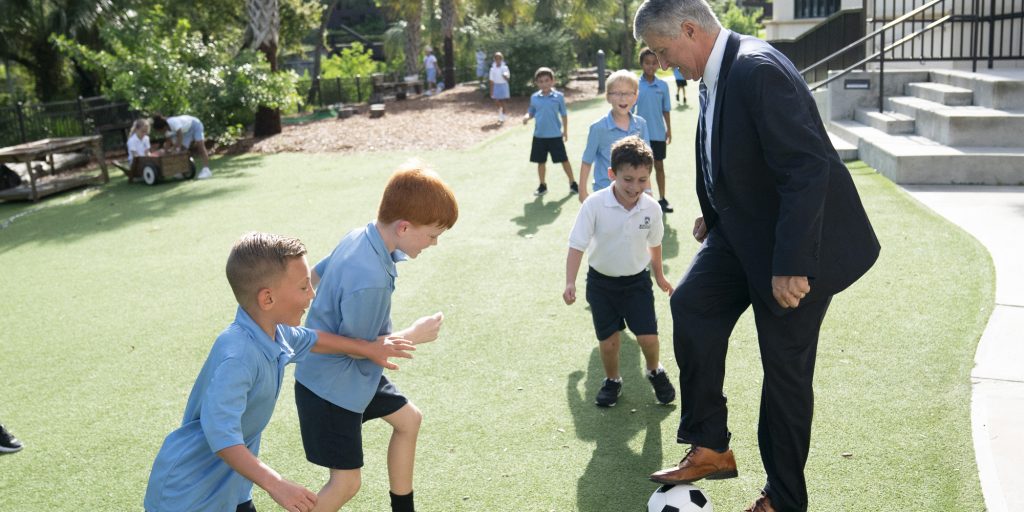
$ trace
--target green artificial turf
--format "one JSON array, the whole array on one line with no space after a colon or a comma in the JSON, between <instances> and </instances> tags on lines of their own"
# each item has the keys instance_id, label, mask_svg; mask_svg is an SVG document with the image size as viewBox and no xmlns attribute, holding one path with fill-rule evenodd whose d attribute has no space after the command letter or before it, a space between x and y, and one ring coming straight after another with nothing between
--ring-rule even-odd
<instances>
[{"instance_id":1,"label":"green artificial turf","mask_svg":"<svg viewBox=\"0 0 1024 512\"><path fill-rule=\"evenodd\" d=\"M152 460L166 434L178 425L190 388L214 338L232 319L236 308L222 271L232 241L250 229L295 235L307 242L313 263L326 255L346 232L371 220L389 172L409 158L417 155L440 171L460 200L460 222L418 259L400 264L392 317L398 327L439 309L447 315L440 340L420 348L391 378L426 414L419 442L415 490L421 511L641 511L655 486L646 479L650 472L678 461L684 451L675 441L679 405L658 406L641 372L641 355L630 335L621 350L625 392L615 409L597 409L592 403L602 374L587 305L562 303L567 235L579 206L558 167L548 165L549 195L534 199L535 170L527 160L532 127L517 127L469 150L456 152L241 156L215 159L215 179L146 186L116 178L104 187L49 198L38 204L0 204L0 288L3 292L0 419L26 444L23 452L0 457L0 509L7 511L74 510L139 510ZM902 511L984 510L969 432L970 374L975 345L993 305L993 266L978 242L861 164L853 166L854 177L884 249L870 274L834 299L821 334L816 376L817 407L807 475L812 510ZM726 384L740 478L701 483L718 511L740 510L755 497L765 480L755 441L761 373L752 316L742 317L732 339ZM665 259L669 280L678 280L698 246L689 235L696 212L692 173L695 108L673 111L675 142L669 146L669 197L677 211L666 217ZM289 369L274 417L263 438L261 458L287 477L318 491L328 473L304 461ZM363 488L347 509L387 510L386 423L366 425ZM607 112L597 99L571 108L569 153L577 173L589 123ZM675 379L668 298L659 294L655 302L661 323L664 364ZM276 510L265 492L255 491L260 510Z\"/></svg>"}]
</instances>

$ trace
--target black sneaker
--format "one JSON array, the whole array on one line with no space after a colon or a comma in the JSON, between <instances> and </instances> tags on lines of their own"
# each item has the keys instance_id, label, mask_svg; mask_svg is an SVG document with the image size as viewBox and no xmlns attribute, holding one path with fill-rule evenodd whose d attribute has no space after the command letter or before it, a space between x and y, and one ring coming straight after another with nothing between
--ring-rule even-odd
<instances>
[{"instance_id":1,"label":"black sneaker","mask_svg":"<svg viewBox=\"0 0 1024 512\"><path fill-rule=\"evenodd\" d=\"M580 192L580 185L574 181L574 182L570 183L569 186L569 193L572 194L579 194Z\"/></svg>"},{"instance_id":2,"label":"black sneaker","mask_svg":"<svg viewBox=\"0 0 1024 512\"><path fill-rule=\"evenodd\" d=\"M622 383L605 378L603 382L602 386L597 395L595 402L596 405L602 407L613 407L617 402L617 398L621 395Z\"/></svg>"},{"instance_id":3,"label":"black sneaker","mask_svg":"<svg viewBox=\"0 0 1024 512\"><path fill-rule=\"evenodd\" d=\"M674 212L674 210L671 205L670 205L666 199L662 198L658 202L661 207L662 211L665 213L670 213Z\"/></svg>"},{"instance_id":4,"label":"black sneaker","mask_svg":"<svg viewBox=\"0 0 1024 512\"><path fill-rule=\"evenodd\" d=\"M16 438L2 425L0 425L0 453L13 453L19 451L23 448L22 443Z\"/></svg>"},{"instance_id":5,"label":"black sneaker","mask_svg":"<svg viewBox=\"0 0 1024 512\"><path fill-rule=\"evenodd\" d=\"M547 188L546 184L542 183L538 186L538 187L534 193L535 196L541 196L547 193Z\"/></svg>"},{"instance_id":6,"label":"black sneaker","mask_svg":"<svg viewBox=\"0 0 1024 512\"><path fill-rule=\"evenodd\" d=\"M663 368L660 368L652 375L649 371L647 377L655 392L656 397L659 403L664 404L672 403L676 396L676 392L665 371Z\"/></svg>"}]
</instances>

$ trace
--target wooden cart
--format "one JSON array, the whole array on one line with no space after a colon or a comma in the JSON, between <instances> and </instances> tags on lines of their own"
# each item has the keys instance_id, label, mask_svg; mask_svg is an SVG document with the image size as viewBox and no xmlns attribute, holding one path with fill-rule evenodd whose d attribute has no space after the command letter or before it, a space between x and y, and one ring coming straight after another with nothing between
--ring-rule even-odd
<instances>
[{"instance_id":1,"label":"wooden cart","mask_svg":"<svg viewBox=\"0 0 1024 512\"><path fill-rule=\"evenodd\" d=\"M195 165L188 153L173 153L157 156L135 157L130 167L120 163L114 164L126 174L130 181L139 180L148 185L153 185L162 180L180 175L184 179L193 179L196 175Z\"/></svg>"}]
</instances>

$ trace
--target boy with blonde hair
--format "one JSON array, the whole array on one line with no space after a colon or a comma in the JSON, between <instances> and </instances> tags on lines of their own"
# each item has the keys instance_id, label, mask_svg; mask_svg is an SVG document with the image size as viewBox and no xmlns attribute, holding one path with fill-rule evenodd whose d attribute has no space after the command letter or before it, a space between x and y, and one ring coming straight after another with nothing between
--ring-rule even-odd
<instances>
[{"instance_id":1,"label":"boy with blonde hair","mask_svg":"<svg viewBox=\"0 0 1024 512\"><path fill-rule=\"evenodd\" d=\"M396 262L416 257L425 249L436 244L439 236L454 225L458 217L458 207L453 193L437 174L415 165L395 171L385 188L376 220L347 234L329 256L315 266L312 282L319 288L307 319L307 326L366 340L392 332L391 301L397 275ZM295 395L306 457L310 462L330 469L330 479L320 492L316 511L337 511L359 491L363 462L362 423L380 417L393 427L387 459L392 511L413 512L413 472L416 446L422 414L382 373L380 368L346 356L313 355L297 366ZM395 334L416 343L432 342L437 336L444 316L439 312L418 320L411 326Z\"/></svg>"},{"instance_id":2,"label":"boy with blonde hair","mask_svg":"<svg viewBox=\"0 0 1024 512\"><path fill-rule=\"evenodd\" d=\"M566 284L562 298L568 306L576 301L575 282L585 251L588 255L588 264L586 298L590 308L606 376L596 397L595 404L601 407L614 407L622 391L622 381L619 367L620 331L628 326L634 334L644 356L648 379L660 404L667 404L675 400L675 391L659 359L660 350L651 279L652 270L659 288L670 295L674 290L663 274L661 244L664 228L658 204L645 192L649 185L653 156L645 141L633 135L617 141L611 148L610 165L605 172L612 181L610 186L594 192L582 205L570 236L566 267Z\"/></svg>"},{"instance_id":3,"label":"boy with blonde hair","mask_svg":"<svg viewBox=\"0 0 1024 512\"><path fill-rule=\"evenodd\" d=\"M610 152L613 143L627 136L637 135L649 146L649 138L646 121L641 117L633 114L631 110L637 98L639 82L634 74L626 70L618 70L609 76L606 83L606 99L612 107L608 115L597 120L590 125L587 142L583 155L579 182L584 186L580 188L579 199L582 204L589 194L586 186L591 169L594 169L593 191L598 191L608 186L611 181L606 170L610 167Z\"/></svg>"},{"instance_id":4,"label":"boy with blonde hair","mask_svg":"<svg viewBox=\"0 0 1024 512\"><path fill-rule=\"evenodd\" d=\"M535 127L531 150L530 161L537 164L539 183L535 196L541 196L547 193L546 176L546 162L550 153L553 164L561 163L570 183L570 193L578 193L578 185L574 178L572 169L567 156L564 143L568 136L568 126L567 109L563 93L553 89L554 73L550 68L542 67L535 72L534 81L539 90L531 96L528 111L523 118L523 124L536 117Z\"/></svg>"},{"instance_id":5,"label":"boy with blonde hair","mask_svg":"<svg viewBox=\"0 0 1024 512\"><path fill-rule=\"evenodd\" d=\"M253 512L252 487L255 482L286 510L308 512L316 505L316 494L284 478L257 458L263 429L270 420L283 378L285 365L299 360L311 353L345 353L352 357L366 358L367 364L398 368L386 360L390 357L410 357L405 351L414 349L408 341L378 338L372 344L298 326L314 295L304 246L298 239L263 233L248 233L233 245L226 267L227 278L239 305L234 321L218 336L198 376L188 400L181 427L168 435L155 459L145 494L144 507L147 512L197 510Z\"/></svg>"}]
</instances>

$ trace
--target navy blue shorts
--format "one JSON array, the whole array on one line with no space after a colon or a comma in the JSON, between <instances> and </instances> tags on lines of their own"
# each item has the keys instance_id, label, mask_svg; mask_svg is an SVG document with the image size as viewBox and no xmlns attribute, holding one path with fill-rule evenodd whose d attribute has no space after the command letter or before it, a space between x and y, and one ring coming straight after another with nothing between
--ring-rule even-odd
<instances>
[{"instance_id":1,"label":"navy blue shorts","mask_svg":"<svg viewBox=\"0 0 1024 512\"><path fill-rule=\"evenodd\" d=\"M542 138L534 137L531 149L530 162L537 163L546 163L549 152L553 163L560 163L568 160L564 142L561 137L549 138Z\"/></svg>"},{"instance_id":2,"label":"navy blue shorts","mask_svg":"<svg viewBox=\"0 0 1024 512\"><path fill-rule=\"evenodd\" d=\"M658 334L654 305L653 284L648 269L632 276L616 277L605 276L590 267L587 274L587 283L586 298L591 309L596 336L600 342L627 327L637 336Z\"/></svg>"},{"instance_id":3,"label":"navy blue shorts","mask_svg":"<svg viewBox=\"0 0 1024 512\"><path fill-rule=\"evenodd\" d=\"M408 401L386 377L382 374L376 393L364 412L360 414L340 407L318 396L299 382L295 382L295 397L304 449L308 462L328 468L345 470L356 469L363 467L362 433L362 423L394 413L406 405Z\"/></svg>"},{"instance_id":4,"label":"navy blue shorts","mask_svg":"<svg viewBox=\"0 0 1024 512\"><path fill-rule=\"evenodd\" d=\"M650 145L653 155L653 160L658 161L663 161L666 156L667 146L666 141L662 140L651 140Z\"/></svg>"}]
</instances>

